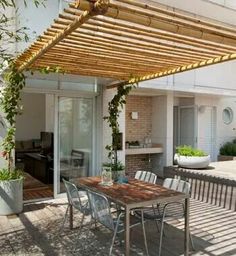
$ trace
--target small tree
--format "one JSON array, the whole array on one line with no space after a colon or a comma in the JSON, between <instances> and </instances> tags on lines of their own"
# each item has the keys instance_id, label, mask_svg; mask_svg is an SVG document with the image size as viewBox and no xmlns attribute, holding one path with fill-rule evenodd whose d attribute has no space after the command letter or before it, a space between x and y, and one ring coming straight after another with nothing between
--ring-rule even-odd
<instances>
[{"instance_id":1,"label":"small tree","mask_svg":"<svg viewBox=\"0 0 236 256\"><path fill-rule=\"evenodd\" d=\"M18 52L12 52L12 49L8 49L8 45L15 44L20 41L28 41L27 29L26 27L22 27L16 30L12 25L15 17L9 17L5 14L8 7L9 8L13 8L17 11L15 3L15 0L5 0L0 2L0 70L5 70L3 75L4 87L2 92L0 104L5 114L5 117L8 122L8 127L6 136L4 139L2 144L3 150L2 156L8 161L7 170L8 176L1 175L1 177L6 178L18 177L20 175L13 176L9 173L14 170L13 163L13 158L12 154L15 147L15 133L16 129L15 125L16 119L16 115L20 114L22 108L20 105L20 93L25 85L25 75L21 72L18 71L14 63L14 59L17 53ZM36 7L44 3L45 0L33 0ZM28 1L24 0L25 7Z\"/></svg>"}]
</instances>

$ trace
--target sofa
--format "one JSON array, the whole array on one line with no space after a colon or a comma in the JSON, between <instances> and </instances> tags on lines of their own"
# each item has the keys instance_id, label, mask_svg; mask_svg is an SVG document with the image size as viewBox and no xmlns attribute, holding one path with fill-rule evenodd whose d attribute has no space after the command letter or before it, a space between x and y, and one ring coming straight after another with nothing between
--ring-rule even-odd
<instances>
[{"instance_id":1,"label":"sofa","mask_svg":"<svg viewBox=\"0 0 236 256\"><path fill-rule=\"evenodd\" d=\"M30 139L32 140L28 140L16 141L15 148L15 156L17 161L22 161L24 158L26 153L39 153L41 150L41 143L40 139Z\"/></svg>"}]
</instances>

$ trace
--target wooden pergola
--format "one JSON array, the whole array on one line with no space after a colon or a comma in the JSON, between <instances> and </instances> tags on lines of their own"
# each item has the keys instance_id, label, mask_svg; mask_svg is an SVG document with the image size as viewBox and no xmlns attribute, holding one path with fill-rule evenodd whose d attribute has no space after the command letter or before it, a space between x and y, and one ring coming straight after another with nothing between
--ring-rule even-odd
<instances>
[{"instance_id":1,"label":"wooden pergola","mask_svg":"<svg viewBox=\"0 0 236 256\"><path fill-rule=\"evenodd\" d=\"M53 24L23 53L16 60L16 64L20 72L26 69L39 69L45 67L59 67L67 73L80 75L112 78L118 81L112 87L161 77L230 60L236 59L236 27L228 24L224 24L204 18L200 19L185 12L172 9L166 6L149 3L139 0L78 0L68 6Z\"/></svg>"}]
</instances>

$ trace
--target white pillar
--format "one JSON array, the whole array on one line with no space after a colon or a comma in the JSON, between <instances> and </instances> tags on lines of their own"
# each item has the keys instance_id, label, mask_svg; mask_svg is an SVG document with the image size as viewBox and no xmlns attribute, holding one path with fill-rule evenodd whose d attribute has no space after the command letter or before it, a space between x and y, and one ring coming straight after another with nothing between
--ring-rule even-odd
<instances>
[{"instance_id":1,"label":"white pillar","mask_svg":"<svg viewBox=\"0 0 236 256\"><path fill-rule=\"evenodd\" d=\"M166 111L167 115L166 124L166 154L165 165L168 166L173 164L173 113L174 101L173 92L168 92L166 100Z\"/></svg>"}]
</instances>

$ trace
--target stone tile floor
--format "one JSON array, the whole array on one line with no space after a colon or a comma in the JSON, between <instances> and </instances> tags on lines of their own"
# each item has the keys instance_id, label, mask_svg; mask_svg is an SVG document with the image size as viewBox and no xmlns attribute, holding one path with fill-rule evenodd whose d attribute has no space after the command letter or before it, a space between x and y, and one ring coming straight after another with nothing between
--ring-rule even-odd
<instances>
[{"instance_id":1,"label":"stone tile floor","mask_svg":"<svg viewBox=\"0 0 236 256\"><path fill-rule=\"evenodd\" d=\"M66 208L66 199L57 199L25 205L23 214L15 215L6 217L0 216L0 255L46 255L50 256L59 255L103 256L108 254L111 238L111 233L104 228L100 226L96 229L89 230L85 226L79 239L78 238L78 224L81 216L79 213L75 214L75 228L71 230L66 226L59 236L59 231ZM236 213L214 206L194 200L191 200L191 219L190 223L191 229L194 239L196 250L191 252L191 255L230 256L236 256ZM162 254L164 256L172 256L183 255L183 220L178 220L166 225ZM149 250L150 255L157 255L159 236L156 227L152 222L147 222L146 226ZM139 226L133 229L131 236L132 242L131 251L131 255L145 255L142 233ZM114 255L124 255L124 243L114 245Z\"/></svg>"}]
</instances>

